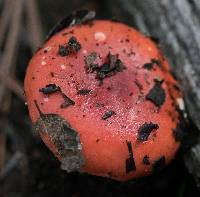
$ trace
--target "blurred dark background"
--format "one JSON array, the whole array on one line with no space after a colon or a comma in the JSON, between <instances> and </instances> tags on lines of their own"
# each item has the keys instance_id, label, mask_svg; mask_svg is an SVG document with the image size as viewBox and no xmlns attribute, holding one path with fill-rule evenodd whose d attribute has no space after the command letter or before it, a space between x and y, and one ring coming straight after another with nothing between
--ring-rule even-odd
<instances>
[{"instance_id":1,"label":"blurred dark background","mask_svg":"<svg viewBox=\"0 0 200 197\"><path fill-rule=\"evenodd\" d=\"M188 37L189 33L187 29L191 22L186 20L183 15L190 17L195 17L197 28L189 28L193 31L198 31L200 19L197 17L200 9L199 1L191 0L176 0L172 1L160 0L151 1L125 0L75 0L71 1L67 0L37 0L0 0L0 197L15 197L28 196L33 197L70 196L74 197L85 196L98 196L113 197L133 196L137 197L150 196L164 196L186 197L191 196L195 197L200 196L198 189L198 185L199 181L197 176L200 170L194 172L195 165L200 164L196 160L200 160L199 156L194 156L192 163L190 161L190 152L195 145L185 145L178 153L174 161L161 173L153 176L131 181L124 183L117 182L104 178L75 173L68 174L60 169L59 163L41 141L33 132L30 120L28 116L28 112L23 93L23 81L28 62L34 52L45 40L45 36L48 32L56 23L59 19L73 11L79 9L85 9L96 10L97 18L117 19L135 27L144 33L155 37L160 40L159 45L167 56L172 65L172 71L176 74L182 85L186 101L191 117L190 133L195 136L198 131L198 106L195 105L199 99L194 96L199 91L190 75L190 71L196 72L199 58L199 44L196 49L195 41ZM187 12L187 6L192 9L190 16ZM190 66L189 71L185 70L186 66ZM180 24L185 24L186 31ZM193 32L192 37L198 36ZM183 38L187 38L186 42Z\"/></svg>"}]
</instances>

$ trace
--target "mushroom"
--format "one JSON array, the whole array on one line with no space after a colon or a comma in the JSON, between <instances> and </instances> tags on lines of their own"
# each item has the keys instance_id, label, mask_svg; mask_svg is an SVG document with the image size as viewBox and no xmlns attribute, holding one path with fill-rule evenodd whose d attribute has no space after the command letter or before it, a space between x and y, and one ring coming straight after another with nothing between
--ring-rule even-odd
<instances>
[{"instance_id":1,"label":"mushroom","mask_svg":"<svg viewBox=\"0 0 200 197\"><path fill-rule=\"evenodd\" d=\"M45 44L35 53L30 62L27 69L24 86L30 115L35 128L47 146L61 162L61 167L69 172L74 171L84 172L94 175L106 177L121 181L149 175L160 170L173 159L180 145L180 141L176 137L176 129L180 123L180 115L177 109L177 98L182 98L177 82L171 74L169 64L153 41L133 28L119 22L106 20L92 20L89 16L92 14L88 12L82 23L68 23L69 26L58 26L51 33Z\"/></svg>"}]
</instances>

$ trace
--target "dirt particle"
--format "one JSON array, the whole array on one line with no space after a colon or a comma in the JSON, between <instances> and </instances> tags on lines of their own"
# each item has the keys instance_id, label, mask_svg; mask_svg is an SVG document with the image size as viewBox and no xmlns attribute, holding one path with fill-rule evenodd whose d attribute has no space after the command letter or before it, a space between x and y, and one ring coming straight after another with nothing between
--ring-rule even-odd
<instances>
[{"instance_id":1,"label":"dirt particle","mask_svg":"<svg viewBox=\"0 0 200 197\"><path fill-rule=\"evenodd\" d=\"M142 85L139 81L138 79L134 79L136 80L134 81L140 92L143 90L143 86Z\"/></svg>"},{"instance_id":2,"label":"dirt particle","mask_svg":"<svg viewBox=\"0 0 200 197\"><path fill-rule=\"evenodd\" d=\"M110 87L107 87L108 92L109 91L112 90L112 87L108 86Z\"/></svg>"},{"instance_id":3,"label":"dirt particle","mask_svg":"<svg viewBox=\"0 0 200 197\"><path fill-rule=\"evenodd\" d=\"M160 68L163 68L161 61L156 59L151 59L151 62L148 62L143 65L143 68L149 70L149 71L152 70L154 65L156 65Z\"/></svg>"},{"instance_id":4,"label":"dirt particle","mask_svg":"<svg viewBox=\"0 0 200 197\"><path fill-rule=\"evenodd\" d=\"M151 89L150 90L148 94L146 95L146 99L151 101L152 102L158 107L160 107L164 104L166 96L165 90L162 88L161 83L157 82L155 82L155 84L153 88Z\"/></svg>"},{"instance_id":5,"label":"dirt particle","mask_svg":"<svg viewBox=\"0 0 200 197\"><path fill-rule=\"evenodd\" d=\"M126 37L125 42L129 43L127 42L129 42L131 41L127 38Z\"/></svg>"},{"instance_id":6,"label":"dirt particle","mask_svg":"<svg viewBox=\"0 0 200 197\"><path fill-rule=\"evenodd\" d=\"M65 45L59 45L59 50L58 51L59 55L63 57L69 55L69 51L67 49Z\"/></svg>"},{"instance_id":7,"label":"dirt particle","mask_svg":"<svg viewBox=\"0 0 200 197\"><path fill-rule=\"evenodd\" d=\"M105 112L105 113L102 117L103 120L105 120L116 114L114 111L109 111Z\"/></svg>"},{"instance_id":8,"label":"dirt particle","mask_svg":"<svg viewBox=\"0 0 200 197\"><path fill-rule=\"evenodd\" d=\"M75 105L75 102L63 93L62 92L62 96L64 100L64 102L59 106L62 108L66 108L72 105Z\"/></svg>"},{"instance_id":9,"label":"dirt particle","mask_svg":"<svg viewBox=\"0 0 200 197\"><path fill-rule=\"evenodd\" d=\"M153 63L151 62L147 63L146 62L143 66L143 68L147 69L148 70L152 70L153 66Z\"/></svg>"},{"instance_id":10,"label":"dirt particle","mask_svg":"<svg viewBox=\"0 0 200 197\"><path fill-rule=\"evenodd\" d=\"M100 103L96 103L96 105L95 105L97 108L102 107L104 107L104 104Z\"/></svg>"},{"instance_id":11,"label":"dirt particle","mask_svg":"<svg viewBox=\"0 0 200 197\"><path fill-rule=\"evenodd\" d=\"M72 36L69 40L68 42L68 46L70 50L70 51L74 52L78 52L81 48L81 44L77 41L76 37Z\"/></svg>"},{"instance_id":12,"label":"dirt particle","mask_svg":"<svg viewBox=\"0 0 200 197\"><path fill-rule=\"evenodd\" d=\"M151 122L149 123L145 122L142 126L141 125L138 131L138 134L137 139L139 142L143 142L148 140L148 138L152 131L157 130L159 128L158 124L155 124Z\"/></svg>"},{"instance_id":13,"label":"dirt particle","mask_svg":"<svg viewBox=\"0 0 200 197\"><path fill-rule=\"evenodd\" d=\"M147 155L145 155L143 159L143 164L146 165L150 165L149 156Z\"/></svg>"},{"instance_id":14,"label":"dirt particle","mask_svg":"<svg viewBox=\"0 0 200 197\"><path fill-rule=\"evenodd\" d=\"M91 90L89 89L81 89L77 91L77 94L80 95L86 95L90 94Z\"/></svg>"},{"instance_id":15,"label":"dirt particle","mask_svg":"<svg viewBox=\"0 0 200 197\"><path fill-rule=\"evenodd\" d=\"M51 77L54 77L54 72L52 72L50 73Z\"/></svg>"},{"instance_id":16,"label":"dirt particle","mask_svg":"<svg viewBox=\"0 0 200 197\"><path fill-rule=\"evenodd\" d=\"M57 86L54 84L50 84L48 85L44 88L39 89L39 91L45 94L49 94L57 92L59 92L62 96L64 100L64 102L59 106L62 108L66 108L71 105L75 105L75 102L64 94L59 86Z\"/></svg>"},{"instance_id":17,"label":"dirt particle","mask_svg":"<svg viewBox=\"0 0 200 197\"><path fill-rule=\"evenodd\" d=\"M59 45L59 47L58 54L63 57L63 56L67 56L71 54L77 53L81 48L81 44L77 41L76 37L72 36L68 41L68 43L64 45Z\"/></svg>"},{"instance_id":18,"label":"dirt particle","mask_svg":"<svg viewBox=\"0 0 200 197\"><path fill-rule=\"evenodd\" d=\"M49 94L54 93L58 91L60 91L60 87L55 85L56 84L50 84L46 85L46 87L39 89L39 92L42 92L44 94Z\"/></svg>"},{"instance_id":19,"label":"dirt particle","mask_svg":"<svg viewBox=\"0 0 200 197\"><path fill-rule=\"evenodd\" d=\"M133 92L131 92L130 91L129 96L132 96L133 94Z\"/></svg>"}]
</instances>

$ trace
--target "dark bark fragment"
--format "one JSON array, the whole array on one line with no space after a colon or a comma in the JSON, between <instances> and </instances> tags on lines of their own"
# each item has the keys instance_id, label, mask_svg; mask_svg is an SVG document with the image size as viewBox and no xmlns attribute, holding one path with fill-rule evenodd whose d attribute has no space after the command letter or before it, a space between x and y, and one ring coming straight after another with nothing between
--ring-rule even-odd
<instances>
[{"instance_id":1,"label":"dark bark fragment","mask_svg":"<svg viewBox=\"0 0 200 197\"><path fill-rule=\"evenodd\" d=\"M81 48L81 44L77 41L76 37L72 36L72 38L71 36L67 44L63 45L59 45L58 54L63 57L66 56L71 55L69 54L77 53Z\"/></svg>"},{"instance_id":2,"label":"dark bark fragment","mask_svg":"<svg viewBox=\"0 0 200 197\"><path fill-rule=\"evenodd\" d=\"M92 52L90 55L86 56L84 62L85 60L85 69L87 73L92 73L98 68L98 64L95 64L94 61L95 61L97 57L97 53L96 52Z\"/></svg>"},{"instance_id":3,"label":"dark bark fragment","mask_svg":"<svg viewBox=\"0 0 200 197\"><path fill-rule=\"evenodd\" d=\"M112 55L110 52L107 57L107 61L102 65L96 69L96 78L101 81L106 78L109 77L116 75L118 72L122 72L122 71L127 68L126 67L123 63L118 57L118 55Z\"/></svg>"},{"instance_id":4,"label":"dark bark fragment","mask_svg":"<svg viewBox=\"0 0 200 197\"><path fill-rule=\"evenodd\" d=\"M126 166L126 173L130 173L132 171L136 171L136 167L133 155L132 146L131 142L130 141L126 141L128 149L129 154L129 158L127 159L126 160L126 164L125 162Z\"/></svg>"},{"instance_id":5,"label":"dark bark fragment","mask_svg":"<svg viewBox=\"0 0 200 197\"><path fill-rule=\"evenodd\" d=\"M159 128L158 124L155 124L151 122L149 123L145 123L139 128L138 133L137 139L139 142L143 142L148 140L148 138L151 133L152 132L158 129Z\"/></svg>"},{"instance_id":6,"label":"dark bark fragment","mask_svg":"<svg viewBox=\"0 0 200 197\"><path fill-rule=\"evenodd\" d=\"M161 107L164 104L166 96L165 90L162 88L161 83L157 82L156 82L154 86L149 92L146 96L146 99L149 100L154 103L157 107Z\"/></svg>"},{"instance_id":7,"label":"dark bark fragment","mask_svg":"<svg viewBox=\"0 0 200 197\"><path fill-rule=\"evenodd\" d=\"M94 52L91 53L91 54L85 57L85 68L87 73L91 73L95 72L96 74L96 80L97 78L100 82L100 86L102 84L104 79L115 75L119 72L123 72L122 71L127 68L126 67L123 63L118 57L118 55L113 55L110 53L108 53L105 63L104 63L101 65L95 64L94 61L96 60L97 56L98 55Z\"/></svg>"},{"instance_id":8,"label":"dark bark fragment","mask_svg":"<svg viewBox=\"0 0 200 197\"><path fill-rule=\"evenodd\" d=\"M40 114L40 116L37 120L34 125L34 129L37 133L44 134L49 136L52 144L54 145L57 152L57 154L61 160L61 168L69 172L75 171L79 171L80 169L84 164L84 159L82 153L82 147L80 141L79 135L64 118L56 114L43 114L39 108L39 107L36 101L34 101L37 108Z\"/></svg>"}]
</instances>

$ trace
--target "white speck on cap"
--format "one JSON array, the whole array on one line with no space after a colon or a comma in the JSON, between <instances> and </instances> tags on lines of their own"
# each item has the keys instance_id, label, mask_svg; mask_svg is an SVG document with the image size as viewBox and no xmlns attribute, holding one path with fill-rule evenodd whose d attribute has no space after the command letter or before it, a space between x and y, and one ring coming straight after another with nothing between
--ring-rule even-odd
<instances>
[{"instance_id":1,"label":"white speck on cap","mask_svg":"<svg viewBox=\"0 0 200 197\"><path fill-rule=\"evenodd\" d=\"M150 47L148 47L148 51L152 51L152 48Z\"/></svg>"},{"instance_id":2,"label":"white speck on cap","mask_svg":"<svg viewBox=\"0 0 200 197\"><path fill-rule=\"evenodd\" d=\"M41 65L46 65L46 63L47 62L43 61L42 60Z\"/></svg>"},{"instance_id":3,"label":"white speck on cap","mask_svg":"<svg viewBox=\"0 0 200 197\"><path fill-rule=\"evenodd\" d=\"M42 100L44 100L44 102L48 102L49 98L46 97Z\"/></svg>"},{"instance_id":4,"label":"white speck on cap","mask_svg":"<svg viewBox=\"0 0 200 197\"><path fill-rule=\"evenodd\" d=\"M45 50L47 52L51 50L51 48L52 47L48 46L44 48L44 52Z\"/></svg>"},{"instance_id":5,"label":"white speck on cap","mask_svg":"<svg viewBox=\"0 0 200 197\"><path fill-rule=\"evenodd\" d=\"M185 106L183 98L179 97L181 98L177 98L176 101L178 105L180 110L184 111L185 110Z\"/></svg>"},{"instance_id":6,"label":"white speck on cap","mask_svg":"<svg viewBox=\"0 0 200 197\"><path fill-rule=\"evenodd\" d=\"M82 50L83 54L87 54L87 50L83 50L83 52Z\"/></svg>"},{"instance_id":7,"label":"white speck on cap","mask_svg":"<svg viewBox=\"0 0 200 197\"><path fill-rule=\"evenodd\" d=\"M66 66L63 64L60 65L61 69L66 69Z\"/></svg>"},{"instance_id":8,"label":"white speck on cap","mask_svg":"<svg viewBox=\"0 0 200 197\"><path fill-rule=\"evenodd\" d=\"M95 40L100 41L100 42L105 41L106 37L105 33L101 32L95 32L94 36Z\"/></svg>"}]
</instances>

